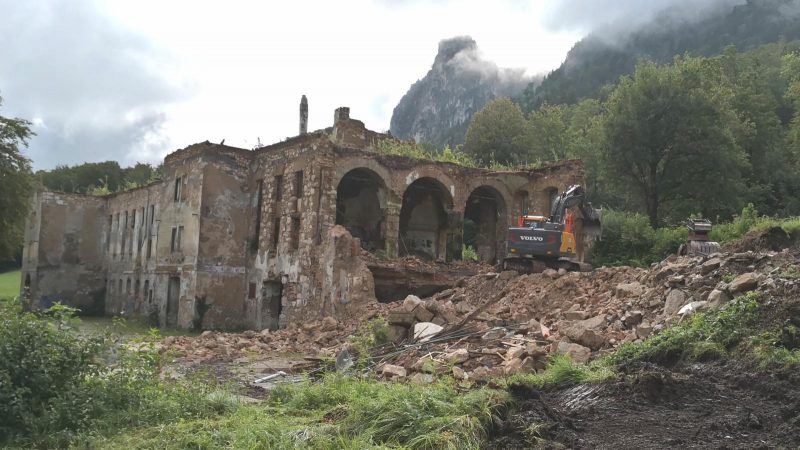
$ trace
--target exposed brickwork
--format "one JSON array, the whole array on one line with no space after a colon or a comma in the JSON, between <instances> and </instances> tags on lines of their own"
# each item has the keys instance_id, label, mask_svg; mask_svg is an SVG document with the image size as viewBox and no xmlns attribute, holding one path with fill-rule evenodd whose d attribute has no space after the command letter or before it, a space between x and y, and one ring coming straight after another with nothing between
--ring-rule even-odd
<instances>
[{"instance_id":1,"label":"exposed brickwork","mask_svg":"<svg viewBox=\"0 0 800 450\"><path fill-rule=\"evenodd\" d=\"M547 214L552 194L585 179L581 161L564 161L530 171L499 172L380 154L371 151L379 140L393 137L367 130L362 122L349 118L349 110L340 107L333 126L252 151L203 142L172 153L164 160L165 180L148 186L102 198L46 192L36 193L26 231L23 283L30 278L28 290L31 305L39 308L57 300L86 309L99 306L108 314L156 318L160 325L202 328L274 328L324 315L358 315L359 305L375 299L373 275L361 257L362 248L384 258L406 255L444 261L459 259L468 221L478 231L471 237L481 257L491 263L502 257L506 229L520 213Z\"/></svg>"}]
</instances>

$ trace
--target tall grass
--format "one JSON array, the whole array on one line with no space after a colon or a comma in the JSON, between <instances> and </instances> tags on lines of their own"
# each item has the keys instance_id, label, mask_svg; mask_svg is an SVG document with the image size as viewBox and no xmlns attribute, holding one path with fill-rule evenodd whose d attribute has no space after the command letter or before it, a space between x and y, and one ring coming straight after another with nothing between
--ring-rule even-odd
<instances>
[{"instance_id":1,"label":"tall grass","mask_svg":"<svg viewBox=\"0 0 800 450\"><path fill-rule=\"evenodd\" d=\"M227 448L271 449L296 448L321 449L403 448L412 449L477 449L484 443L493 417L501 413L511 400L505 392L486 388L476 389L463 393L451 384L443 383L422 386L411 384L381 382L371 379L332 374L317 382L307 381L292 385L282 385L272 392L262 405L239 405L225 414L178 421L163 421L160 425L126 430L120 435L93 440L92 444L104 448L155 448L172 449L195 448L204 449Z\"/></svg>"}]
</instances>

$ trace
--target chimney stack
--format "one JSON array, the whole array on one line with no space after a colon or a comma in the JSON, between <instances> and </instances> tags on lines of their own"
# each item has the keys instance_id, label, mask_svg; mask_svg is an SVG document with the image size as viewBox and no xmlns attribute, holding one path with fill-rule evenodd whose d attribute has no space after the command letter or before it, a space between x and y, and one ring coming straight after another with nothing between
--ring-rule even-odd
<instances>
[{"instance_id":1,"label":"chimney stack","mask_svg":"<svg viewBox=\"0 0 800 450\"><path fill-rule=\"evenodd\" d=\"M299 135L306 135L308 126L308 102L306 96L302 94L300 105Z\"/></svg>"},{"instance_id":2,"label":"chimney stack","mask_svg":"<svg viewBox=\"0 0 800 450\"><path fill-rule=\"evenodd\" d=\"M340 107L335 110L334 117L334 125L338 124L340 121L349 119L349 115L350 111L349 107Z\"/></svg>"}]
</instances>

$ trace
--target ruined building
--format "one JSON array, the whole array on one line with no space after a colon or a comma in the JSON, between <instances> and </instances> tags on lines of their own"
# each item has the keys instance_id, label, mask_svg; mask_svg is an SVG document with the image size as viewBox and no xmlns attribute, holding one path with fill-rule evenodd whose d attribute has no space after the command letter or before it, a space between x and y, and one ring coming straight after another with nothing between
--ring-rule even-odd
<instances>
[{"instance_id":1,"label":"ruined building","mask_svg":"<svg viewBox=\"0 0 800 450\"><path fill-rule=\"evenodd\" d=\"M22 274L23 291L31 307L42 308L58 301L92 312L158 320L160 325L201 328L274 328L321 315L355 315L364 301L402 299L406 292L393 288L398 274L370 268L367 260L388 261L407 254L434 261L459 260L465 238L485 261L496 262L502 257L507 226L521 213L545 214L554 196L570 185L584 181L581 161L564 161L530 171L499 172L374 152L378 141L394 137L367 130L362 122L349 118L349 108L336 109L332 127L312 132L306 131L308 110L305 98L301 104L299 136L252 151L204 141L173 152L164 159L164 180L141 188L99 197L41 190L36 193L26 227Z\"/></svg>"}]
</instances>

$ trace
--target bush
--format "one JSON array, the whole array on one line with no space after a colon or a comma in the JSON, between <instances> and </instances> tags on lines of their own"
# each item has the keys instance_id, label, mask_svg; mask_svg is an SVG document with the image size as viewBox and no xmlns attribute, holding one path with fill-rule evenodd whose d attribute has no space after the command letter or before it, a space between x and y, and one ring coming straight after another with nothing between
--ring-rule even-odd
<instances>
[{"instance_id":1,"label":"bush","mask_svg":"<svg viewBox=\"0 0 800 450\"><path fill-rule=\"evenodd\" d=\"M623 344L611 357L614 363L623 363L637 361L644 361L669 364L682 360L694 361L716 359L731 350L752 334L759 304L759 295L755 292L751 292L746 295L733 300L726 308L693 315L689 320L665 330L641 343Z\"/></svg>"},{"instance_id":2,"label":"bush","mask_svg":"<svg viewBox=\"0 0 800 450\"><path fill-rule=\"evenodd\" d=\"M462 254L462 260L467 261L478 261L479 257L474 247L467 245L463 247Z\"/></svg>"},{"instance_id":3,"label":"bush","mask_svg":"<svg viewBox=\"0 0 800 450\"><path fill-rule=\"evenodd\" d=\"M99 370L96 361L100 348L100 340L79 336L72 328L71 315L74 310L58 305L49 310L51 319L42 318L27 312L23 312L19 301L9 301L0 311L0 418L0 441L8 440L13 434L51 429L74 428L86 423L90 400L84 396L84 380L97 374Z\"/></svg>"},{"instance_id":4,"label":"bush","mask_svg":"<svg viewBox=\"0 0 800 450\"><path fill-rule=\"evenodd\" d=\"M596 243L592 250L592 259L595 265L626 265L644 267L662 260L671 254L676 254L680 245L686 242L688 231L684 225L654 229L650 226L649 221L645 216L635 213L605 210L603 216L603 233L602 240ZM759 216L753 205L750 204L743 209L741 214L728 223L714 224L710 237L712 241L724 243L740 239L750 231L766 229L772 227L780 227L789 233L800 230L800 218L778 219Z\"/></svg>"},{"instance_id":5,"label":"bush","mask_svg":"<svg viewBox=\"0 0 800 450\"><path fill-rule=\"evenodd\" d=\"M597 265L620 265L643 266L650 264L650 257L653 247L655 232L649 223L649 219L643 215L636 213L631 213L609 210L605 210L603 216L603 238L594 245L592 252L592 260Z\"/></svg>"}]
</instances>

